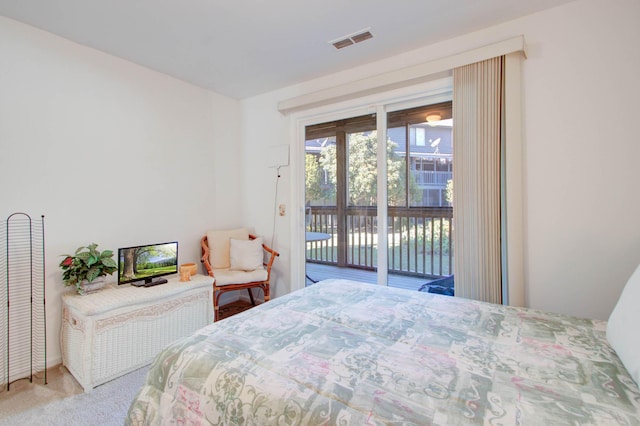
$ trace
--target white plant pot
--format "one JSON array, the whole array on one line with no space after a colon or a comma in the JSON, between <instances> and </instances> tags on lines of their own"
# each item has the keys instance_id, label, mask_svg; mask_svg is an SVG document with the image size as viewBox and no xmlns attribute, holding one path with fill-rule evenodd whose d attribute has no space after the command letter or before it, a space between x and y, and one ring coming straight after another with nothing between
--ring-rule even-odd
<instances>
[{"instance_id":1,"label":"white plant pot","mask_svg":"<svg viewBox=\"0 0 640 426\"><path fill-rule=\"evenodd\" d=\"M99 290L106 285L106 277L102 276L95 279L91 282L84 280L81 283L81 287L82 291L78 293L85 295Z\"/></svg>"}]
</instances>

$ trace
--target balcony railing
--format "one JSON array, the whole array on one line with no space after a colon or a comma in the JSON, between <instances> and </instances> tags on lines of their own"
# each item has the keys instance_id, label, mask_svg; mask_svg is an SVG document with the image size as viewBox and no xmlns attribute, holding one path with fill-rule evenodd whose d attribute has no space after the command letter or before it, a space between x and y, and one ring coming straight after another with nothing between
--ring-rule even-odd
<instances>
[{"instance_id":1,"label":"balcony railing","mask_svg":"<svg viewBox=\"0 0 640 426\"><path fill-rule=\"evenodd\" d=\"M388 271L394 273L430 277L446 276L453 274L452 207L417 207L405 208L389 207L387 224L388 248ZM308 231L328 233L331 237L325 241L307 243L307 261L372 270L377 269L378 225L376 208L348 208L343 226L339 226L336 207L312 207L308 227Z\"/></svg>"},{"instance_id":2,"label":"balcony railing","mask_svg":"<svg viewBox=\"0 0 640 426\"><path fill-rule=\"evenodd\" d=\"M415 179L416 184L421 185L432 185L445 187L448 181L452 179L453 172L449 171L430 171L412 170L411 172Z\"/></svg>"}]
</instances>

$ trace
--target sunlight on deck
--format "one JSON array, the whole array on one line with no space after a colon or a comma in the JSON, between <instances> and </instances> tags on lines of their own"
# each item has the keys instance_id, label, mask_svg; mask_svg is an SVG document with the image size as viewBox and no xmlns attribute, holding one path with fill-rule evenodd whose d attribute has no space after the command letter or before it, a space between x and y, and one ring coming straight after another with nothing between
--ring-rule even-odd
<instances>
[{"instance_id":1,"label":"sunlight on deck","mask_svg":"<svg viewBox=\"0 0 640 426\"><path fill-rule=\"evenodd\" d=\"M308 276L318 281L326 279L339 278L376 284L377 282L376 272L344 267L345 268L329 265L318 264L309 262L306 265L306 271ZM388 279L388 285L391 287L400 288L417 291L422 285L433 280L426 278L410 277L394 274L389 274ZM306 285L312 284L308 279Z\"/></svg>"}]
</instances>

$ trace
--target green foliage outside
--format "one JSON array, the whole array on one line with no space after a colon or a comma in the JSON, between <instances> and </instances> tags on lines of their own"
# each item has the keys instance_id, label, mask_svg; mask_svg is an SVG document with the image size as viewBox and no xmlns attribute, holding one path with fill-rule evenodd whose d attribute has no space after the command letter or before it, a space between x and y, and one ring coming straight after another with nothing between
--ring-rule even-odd
<instances>
[{"instance_id":1,"label":"green foliage outside","mask_svg":"<svg viewBox=\"0 0 640 426\"><path fill-rule=\"evenodd\" d=\"M420 220L414 218L408 226L404 223L402 232L398 234L400 240L397 244L407 245L414 244L414 240L417 240L417 244L420 249L424 246L424 252L428 254L440 253L440 251L444 254L449 254L450 235L451 219L442 219L442 223L438 218Z\"/></svg>"},{"instance_id":2,"label":"green foliage outside","mask_svg":"<svg viewBox=\"0 0 640 426\"><path fill-rule=\"evenodd\" d=\"M375 206L377 202L377 160L376 156L377 132L349 134L348 147L349 154L348 169L348 206ZM336 196L337 178L336 174L337 166L336 145L332 144L324 148L318 158L311 154L306 154L306 201L327 205L336 205ZM405 173L406 165L405 158L398 156L395 151L397 144L389 139L387 143L387 158L388 206L408 206L405 193L406 185ZM412 206L422 205L422 193L416 184L411 173L409 187ZM323 181L326 174L327 182Z\"/></svg>"},{"instance_id":3,"label":"green foliage outside","mask_svg":"<svg viewBox=\"0 0 640 426\"><path fill-rule=\"evenodd\" d=\"M311 154L306 154L305 159L305 169L306 173L305 186L306 200L319 200L326 201L335 200L335 198L331 198L331 193L326 190L323 186L323 172L315 155ZM333 191L334 195L335 191Z\"/></svg>"},{"instance_id":4,"label":"green foliage outside","mask_svg":"<svg viewBox=\"0 0 640 426\"><path fill-rule=\"evenodd\" d=\"M452 206L453 206L453 180L451 179L447 181L445 196L445 200Z\"/></svg>"}]
</instances>

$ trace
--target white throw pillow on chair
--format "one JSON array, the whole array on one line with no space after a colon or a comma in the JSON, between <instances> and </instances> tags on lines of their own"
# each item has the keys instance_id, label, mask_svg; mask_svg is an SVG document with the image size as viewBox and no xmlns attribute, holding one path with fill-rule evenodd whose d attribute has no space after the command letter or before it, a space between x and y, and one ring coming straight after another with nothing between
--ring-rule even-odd
<instances>
[{"instance_id":1,"label":"white throw pillow on chair","mask_svg":"<svg viewBox=\"0 0 640 426\"><path fill-rule=\"evenodd\" d=\"M212 269L224 269L230 267L230 239L247 240L249 239L249 228L236 228L238 229L224 230L216 230L208 231L207 234L208 243L210 254L209 259Z\"/></svg>"},{"instance_id":2,"label":"white throw pillow on chair","mask_svg":"<svg viewBox=\"0 0 640 426\"><path fill-rule=\"evenodd\" d=\"M262 246L263 242L262 238L259 237L252 240L240 240L232 238L230 240L230 270L243 271L252 271L263 267L263 250Z\"/></svg>"}]
</instances>

